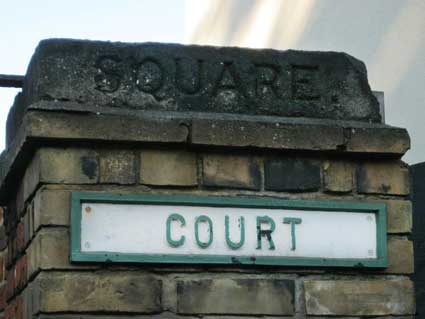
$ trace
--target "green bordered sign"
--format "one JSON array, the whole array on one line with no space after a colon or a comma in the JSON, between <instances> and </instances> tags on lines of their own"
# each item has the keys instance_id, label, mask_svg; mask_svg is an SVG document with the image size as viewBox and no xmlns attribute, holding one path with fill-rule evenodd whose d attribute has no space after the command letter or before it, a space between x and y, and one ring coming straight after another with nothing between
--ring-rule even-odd
<instances>
[{"instance_id":1,"label":"green bordered sign","mask_svg":"<svg viewBox=\"0 0 425 319\"><path fill-rule=\"evenodd\" d=\"M365 267L382 268L387 267L386 210L384 204L330 201L287 200L259 197L225 197L169 195L117 195L93 193L72 193L71 258L72 262L124 262L157 263L218 264L241 264L340 267Z\"/></svg>"}]
</instances>

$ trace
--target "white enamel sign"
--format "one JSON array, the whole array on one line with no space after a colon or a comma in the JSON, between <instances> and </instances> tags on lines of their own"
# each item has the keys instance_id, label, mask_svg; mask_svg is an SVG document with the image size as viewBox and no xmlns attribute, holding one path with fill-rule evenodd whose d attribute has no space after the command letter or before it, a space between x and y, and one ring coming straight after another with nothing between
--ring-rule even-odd
<instances>
[{"instance_id":1,"label":"white enamel sign","mask_svg":"<svg viewBox=\"0 0 425 319\"><path fill-rule=\"evenodd\" d=\"M125 201L121 196L119 201L86 200L78 198L78 226L73 223L73 254L75 261L89 261L90 255L95 262L104 259L110 261L166 262L239 263L282 265L365 266L385 266L384 262L386 258L382 229L382 220L385 216L377 207L357 209L355 204L350 203L350 208L340 203L340 207L326 203L304 202L305 208L301 202L270 201L248 198L245 205L243 199L238 199L236 203L229 198L205 198L193 197L194 203L189 202L190 198L162 197L154 197L139 201ZM161 203L160 198L166 199Z\"/></svg>"}]
</instances>

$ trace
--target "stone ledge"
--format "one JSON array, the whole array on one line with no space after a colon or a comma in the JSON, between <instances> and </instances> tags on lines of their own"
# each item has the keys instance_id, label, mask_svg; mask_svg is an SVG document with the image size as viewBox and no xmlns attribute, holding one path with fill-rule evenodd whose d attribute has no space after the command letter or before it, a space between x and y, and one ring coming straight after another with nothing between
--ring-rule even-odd
<instances>
[{"instance_id":1,"label":"stone ledge","mask_svg":"<svg viewBox=\"0 0 425 319\"><path fill-rule=\"evenodd\" d=\"M66 107L61 111L53 111L48 102L40 102L35 105L31 105L24 119L23 123L31 137L104 140L108 141L182 143L222 146L314 151L329 151L341 153L375 153L397 157L401 157L410 147L410 140L406 129L380 124L372 124L353 121L339 121L322 119L290 118L271 116L261 116L184 112L122 111L100 112L96 105L88 109L84 104L79 112L68 112L66 106L67 102L55 102Z\"/></svg>"},{"instance_id":2,"label":"stone ledge","mask_svg":"<svg viewBox=\"0 0 425 319\"><path fill-rule=\"evenodd\" d=\"M42 142L44 146L53 145L65 146L74 143L124 143L128 144L141 143L169 143L195 147L206 146L287 151L318 152L346 156L400 158L409 148L410 142L407 130L379 124L371 124L355 122L308 119L294 119L260 116L210 115L189 113L155 112L145 112L142 116L129 113L121 116L107 114L77 113L28 110L13 142L0 158L0 203L5 199L5 188L13 189L20 177L15 174L26 166L34 151ZM369 133L367 139L353 143L351 139L356 133L367 129Z\"/></svg>"}]
</instances>

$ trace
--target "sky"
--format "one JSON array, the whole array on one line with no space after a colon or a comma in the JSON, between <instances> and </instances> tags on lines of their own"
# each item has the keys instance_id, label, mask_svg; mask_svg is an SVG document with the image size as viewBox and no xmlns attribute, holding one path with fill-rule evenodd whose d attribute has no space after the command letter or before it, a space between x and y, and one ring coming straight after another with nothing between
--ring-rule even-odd
<instances>
[{"instance_id":1,"label":"sky","mask_svg":"<svg viewBox=\"0 0 425 319\"><path fill-rule=\"evenodd\" d=\"M30 59L39 41L48 38L70 38L132 42L144 42L149 41L183 43L185 34L184 14L184 0L75 0L69 1L47 0L16 0L10 1L0 0L0 74L13 74L24 75ZM5 125L8 112L15 96L20 89L0 88L0 152L5 148Z\"/></svg>"},{"instance_id":2,"label":"sky","mask_svg":"<svg viewBox=\"0 0 425 319\"><path fill-rule=\"evenodd\" d=\"M371 89L385 92L386 124L408 128L412 141L412 148L402 159L410 164L425 161L425 75L425 0L419 0L184 0L75 0L71 1L33 0L0 1L0 74L24 74L32 53L41 39L56 37L131 42L143 42L147 41L241 46L259 48L344 51L366 62ZM6 116L18 89L0 88L0 152L4 147Z\"/></svg>"}]
</instances>

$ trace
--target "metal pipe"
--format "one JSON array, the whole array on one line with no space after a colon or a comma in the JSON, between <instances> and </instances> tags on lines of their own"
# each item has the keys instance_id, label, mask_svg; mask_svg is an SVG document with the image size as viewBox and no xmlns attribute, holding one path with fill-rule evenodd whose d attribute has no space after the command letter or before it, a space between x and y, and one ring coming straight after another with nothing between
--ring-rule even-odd
<instances>
[{"instance_id":1,"label":"metal pipe","mask_svg":"<svg viewBox=\"0 0 425 319\"><path fill-rule=\"evenodd\" d=\"M14 75L0 74L0 87L9 87L22 88L24 83L24 76L20 75Z\"/></svg>"}]
</instances>

